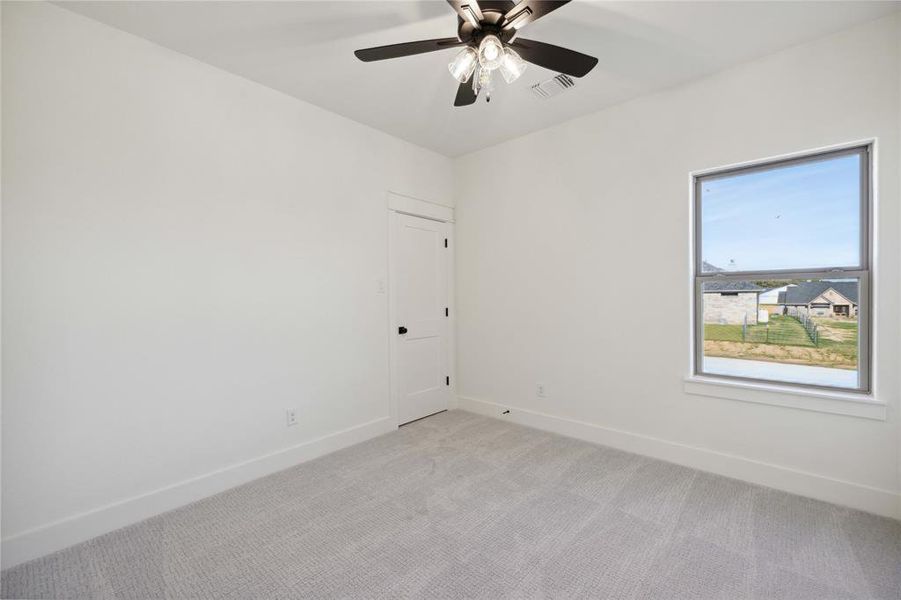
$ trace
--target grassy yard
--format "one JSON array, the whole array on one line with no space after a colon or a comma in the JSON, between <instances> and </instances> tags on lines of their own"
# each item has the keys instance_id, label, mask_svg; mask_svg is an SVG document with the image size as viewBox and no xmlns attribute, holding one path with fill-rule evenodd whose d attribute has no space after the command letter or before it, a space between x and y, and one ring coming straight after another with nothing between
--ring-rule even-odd
<instances>
[{"instance_id":1,"label":"grassy yard","mask_svg":"<svg viewBox=\"0 0 901 600\"><path fill-rule=\"evenodd\" d=\"M857 321L825 318L816 320L819 334L817 345L811 340L803 326L795 318L775 315L770 317L769 324L748 325L743 342L741 325L705 324L704 334L705 338L704 349L705 355L839 368L852 369L857 368Z\"/></svg>"},{"instance_id":2,"label":"grassy yard","mask_svg":"<svg viewBox=\"0 0 901 600\"><path fill-rule=\"evenodd\" d=\"M800 322L793 318L773 315L768 324L749 325L745 334L745 339L742 339L742 325L705 324L705 340L756 343L770 343L783 345L814 346L813 342Z\"/></svg>"}]
</instances>

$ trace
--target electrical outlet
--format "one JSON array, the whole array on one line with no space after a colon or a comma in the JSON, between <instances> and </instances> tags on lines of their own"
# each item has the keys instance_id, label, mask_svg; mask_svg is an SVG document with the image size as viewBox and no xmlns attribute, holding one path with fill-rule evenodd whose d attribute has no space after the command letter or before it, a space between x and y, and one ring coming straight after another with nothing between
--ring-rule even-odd
<instances>
[{"instance_id":1,"label":"electrical outlet","mask_svg":"<svg viewBox=\"0 0 901 600\"><path fill-rule=\"evenodd\" d=\"M545 398L546 396L546 388L545 384L541 383L538 383L536 387L536 393L538 398Z\"/></svg>"},{"instance_id":2,"label":"electrical outlet","mask_svg":"<svg viewBox=\"0 0 901 600\"><path fill-rule=\"evenodd\" d=\"M286 409L286 424L288 427L292 426L297 425L297 413L296 409Z\"/></svg>"}]
</instances>

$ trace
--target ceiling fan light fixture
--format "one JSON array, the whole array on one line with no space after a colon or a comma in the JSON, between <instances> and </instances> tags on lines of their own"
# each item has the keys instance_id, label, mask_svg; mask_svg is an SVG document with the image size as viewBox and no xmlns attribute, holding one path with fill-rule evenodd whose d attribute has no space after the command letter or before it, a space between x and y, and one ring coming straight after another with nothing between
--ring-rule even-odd
<instances>
[{"instance_id":1,"label":"ceiling fan light fixture","mask_svg":"<svg viewBox=\"0 0 901 600\"><path fill-rule=\"evenodd\" d=\"M467 82L475 69L478 59L478 54L474 48L467 46L457 54L452 62L448 66L450 73L455 79L461 83Z\"/></svg>"},{"instance_id":2,"label":"ceiling fan light fixture","mask_svg":"<svg viewBox=\"0 0 901 600\"><path fill-rule=\"evenodd\" d=\"M449 72L459 83L454 101L455 108L474 104L480 95L489 100L493 85L497 80L493 71L500 70L505 82L510 83L520 79L528 62L561 73L560 77L584 77L599 63L597 58L565 48L533 40L517 38L519 31L567 4L571 0L506 0L502 2L494 0L446 0L455 13L456 37L411 41L355 50L354 55L363 62L381 61L457 48L458 53L448 65ZM485 11L479 6L485 4Z\"/></svg>"},{"instance_id":3,"label":"ceiling fan light fixture","mask_svg":"<svg viewBox=\"0 0 901 600\"><path fill-rule=\"evenodd\" d=\"M521 76L527 67L527 63L521 58L519 54L507 46L504 50L503 57L499 68L504 79L508 84L513 82Z\"/></svg>"},{"instance_id":4,"label":"ceiling fan light fixture","mask_svg":"<svg viewBox=\"0 0 901 600\"><path fill-rule=\"evenodd\" d=\"M490 71L499 67L504 56L504 48L499 38L495 35L489 34L483 38L479 46L478 55L479 63L482 68Z\"/></svg>"}]
</instances>

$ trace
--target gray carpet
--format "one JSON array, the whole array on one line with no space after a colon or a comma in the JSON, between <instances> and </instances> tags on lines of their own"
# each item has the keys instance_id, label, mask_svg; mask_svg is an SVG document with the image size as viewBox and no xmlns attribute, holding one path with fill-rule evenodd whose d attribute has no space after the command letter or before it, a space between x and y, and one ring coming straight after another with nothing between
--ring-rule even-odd
<instances>
[{"instance_id":1,"label":"gray carpet","mask_svg":"<svg viewBox=\"0 0 901 600\"><path fill-rule=\"evenodd\" d=\"M371 441L276 474L1 573L5 598L617 598L788 598L792 599L901 598L901 523L831 505L455 410L428 418Z\"/></svg>"}]
</instances>

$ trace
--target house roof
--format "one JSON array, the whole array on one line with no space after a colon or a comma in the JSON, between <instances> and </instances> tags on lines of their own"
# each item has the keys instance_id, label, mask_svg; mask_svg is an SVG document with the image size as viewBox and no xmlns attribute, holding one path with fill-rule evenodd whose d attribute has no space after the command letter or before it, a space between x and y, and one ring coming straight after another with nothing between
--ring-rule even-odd
<instances>
[{"instance_id":1,"label":"house roof","mask_svg":"<svg viewBox=\"0 0 901 600\"><path fill-rule=\"evenodd\" d=\"M702 260L702 272L706 273L717 272L724 272L725 270L712 264Z\"/></svg>"},{"instance_id":2,"label":"house roof","mask_svg":"<svg viewBox=\"0 0 901 600\"><path fill-rule=\"evenodd\" d=\"M714 281L703 283L703 293L714 292L761 292L764 288L750 282L746 281L724 280L726 281Z\"/></svg>"},{"instance_id":3,"label":"house roof","mask_svg":"<svg viewBox=\"0 0 901 600\"><path fill-rule=\"evenodd\" d=\"M777 301L780 304L799 305L806 305L831 288L846 298L854 304L858 304L858 286L856 282L819 281L813 282L804 282L788 287L785 292L780 292Z\"/></svg>"}]
</instances>

